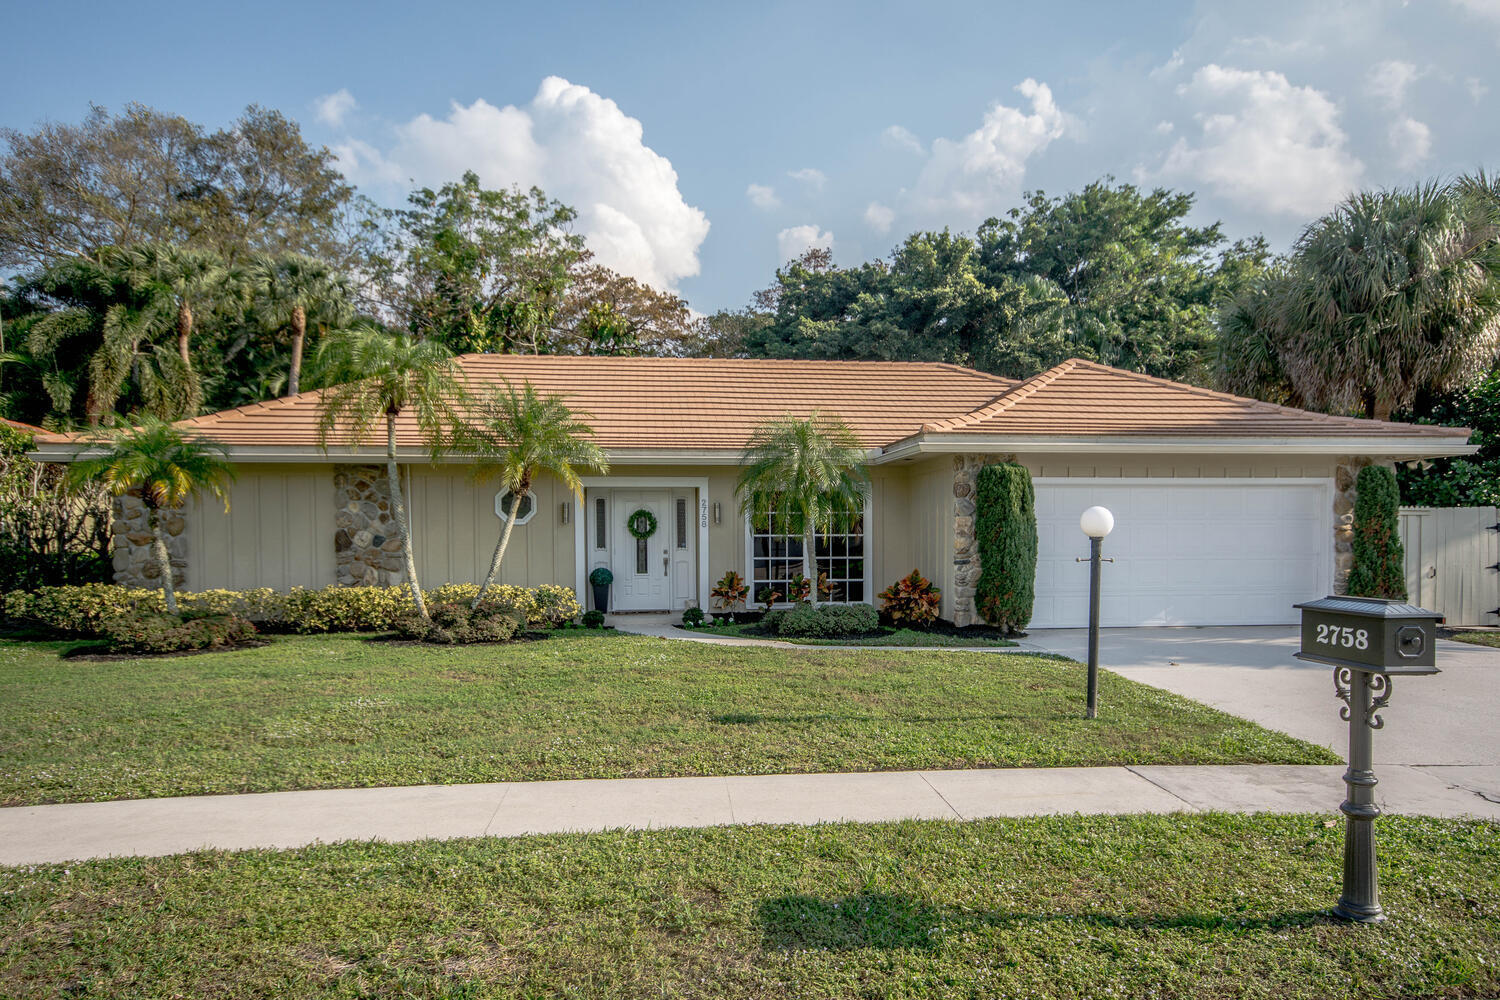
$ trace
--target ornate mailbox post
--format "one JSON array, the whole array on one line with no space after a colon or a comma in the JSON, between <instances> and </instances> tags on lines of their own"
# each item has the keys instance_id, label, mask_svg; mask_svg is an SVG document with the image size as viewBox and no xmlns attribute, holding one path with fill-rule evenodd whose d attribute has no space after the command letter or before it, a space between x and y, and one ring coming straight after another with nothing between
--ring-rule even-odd
<instances>
[{"instance_id":1,"label":"ornate mailbox post","mask_svg":"<svg viewBox=\"0 0 1500 1000\"><path fill-rule=\"evenodd\" d=\"M1332 596L1295 606L1303 610L1300 659L1333 665L1336 695L1346 703L1340 715L1350 723L1349 764L1344 777L1348 793L1340 808L1346 817L1343 890L1333 914L1352 921L1377 922L1385 919L1379 900L1373 821L1380 813L1373 790L1377 782L1372 769L1372 732L1385 724L1379 713L1388 705L1393 691L1393 676L1435 674L1436 625L1444 620L1440 615L1404 602L1370 598Z\"/></svg>"}]
</instances>

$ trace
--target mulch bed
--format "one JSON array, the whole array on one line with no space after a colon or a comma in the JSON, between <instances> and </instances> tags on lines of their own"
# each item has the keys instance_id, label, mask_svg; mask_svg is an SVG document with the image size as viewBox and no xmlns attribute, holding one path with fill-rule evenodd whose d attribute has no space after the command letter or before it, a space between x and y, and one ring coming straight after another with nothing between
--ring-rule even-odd
<instances>
[{"instance_id":1,"label":"mulch bed","mask_svg":"<svg viewBox=\"0 0 1500 1000\"><path fill-rule=\"evenodd\" d=\"M87 644L65 650L60 655L62 659L89 662L116 662L129 660L174 658L265 647L272 643L268 640L258 640L232 645L157 653L124 653L102 652L98 644Z\"/></svg>"}]
</instances>

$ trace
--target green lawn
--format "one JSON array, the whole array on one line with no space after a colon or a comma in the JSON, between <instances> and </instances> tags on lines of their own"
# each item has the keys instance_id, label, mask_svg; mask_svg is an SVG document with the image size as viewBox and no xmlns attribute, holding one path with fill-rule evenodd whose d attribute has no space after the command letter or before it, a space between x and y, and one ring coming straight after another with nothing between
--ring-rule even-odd
<instances>
[{"instance_id":1,"label":"green lawn","mask_svg":"<svg viewBox=\"0 0 1500 1000\"><path fill-rule=\"evenodd\" d=\"M1500 995L1500 826L1402 817L1379 821L1386 925L1348 927L1325 915L1338 895L1341 829L1323 817L1177 815L681 830L384 845L353 843L283 852L203 853L155 860L121 859L0 871L0 996L483 998L488 997L670 998L851 997L1263 998L1476 997Z\"/></svg>"},{"instance_id":2,"label":"green lawn","mask_svg":"<svg viewBox=\"0 0 1500 1000\"><path fill-rule=\"evenodd\" d=\"M1445 636L1453 640L1472 644L1500 648L1500 631L1456 631Z\"/></svg>"},{"instance_id":3,"label":"green lawn","mask_svg":"<svg viewBox=\"0 0 1500 1000\"><path fill-rule=\"evenodd\" d=\"M1162 691L1102 673L1100 721L1083 720L1084 667L1069 661L1018 654L810 650L729 647L623 635L571 632L538 642L471 647L407 646L354 635L280 638L267 647L206 655L100 662L62 658L63 643L0 642L0 804L316 788L535 779L1011 766L1256 762L1337 763L1335 754Z\"/></svg>"},{"instance_id":4,"label":"green lawn","mask_svg":"<svg viewBox=\"0 0 1500 1000\"><path fill-rule=\"evenodd\" d=\"M854 638L827 639L823 638L798 638L786 639L762 632L758 623L718 625L689 631L700 634L750 638L804 645L856 646L869 647L895 646L900 647L1014 647L1016 643L1002 638L968 637L904 628L882 626L878 634Z\"/></svg>"}]
</instances>

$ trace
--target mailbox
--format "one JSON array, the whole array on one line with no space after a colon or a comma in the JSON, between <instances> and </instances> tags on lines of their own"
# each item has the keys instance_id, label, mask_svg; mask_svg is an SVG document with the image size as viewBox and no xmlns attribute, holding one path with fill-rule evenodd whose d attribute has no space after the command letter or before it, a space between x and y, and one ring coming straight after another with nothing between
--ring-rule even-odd
<instances>
[{"instance_id":1,"label":"mailbox","mask_svg":"<svg viewBox=\"0 0 1500 1000\"><path fill-rule=\"evenodd\" d=\"M1316 601L1295 605L1302 610L1301 649L1296 658L1378 674L1395 675L1435 674L1436 626L1445 619L1440 615L1402 601L1357 597L1330 596Z\"/></svg>"}]
</instances>

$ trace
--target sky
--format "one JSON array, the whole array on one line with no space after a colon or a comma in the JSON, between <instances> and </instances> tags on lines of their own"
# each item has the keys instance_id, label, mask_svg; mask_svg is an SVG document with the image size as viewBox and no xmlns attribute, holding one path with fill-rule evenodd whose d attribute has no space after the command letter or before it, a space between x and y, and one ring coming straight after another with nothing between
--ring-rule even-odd
<instances>
[{"instance_id":1,"label":"sky","mask_svg":"<svg viewBox=\"0 0 1500 1000\"><path fill-rule=\"evenodd\" d=\"M299 120L307 138L336 152L342 171L375 201L398 205L413 185L439 185L473 168L486 186L535 185L579 210L576 227L602 263L685 297L699 313L744 306L783 261L820 244L843 266L890 253L907 232L947 227L966 231L1018 204L1025 190L1061 194L1099 178L1197 192L1194 222L1222 221L1231 239L1261 233L1281 252L1306 224L1355 189L1407 184L1500 164L1500 0L1176 2L670 3L293 2L120 4L0 0L8 47L0 68L0 126L27 130L46 120L79 121L91 103L114 109L135 100L218 128L255 102Z\"/></svg>"}]
</instances>

